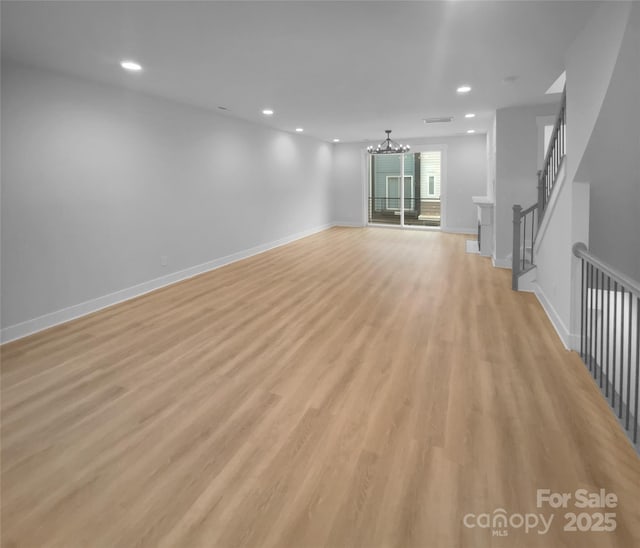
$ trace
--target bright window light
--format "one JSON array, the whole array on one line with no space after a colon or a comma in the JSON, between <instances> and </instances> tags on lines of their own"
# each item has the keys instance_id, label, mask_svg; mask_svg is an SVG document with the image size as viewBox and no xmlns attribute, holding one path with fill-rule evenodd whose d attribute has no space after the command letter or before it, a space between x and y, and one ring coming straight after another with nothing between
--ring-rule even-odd
<instances>
[{"instance_id":1,"label":"bright window light","mask_svg":"<svg viewBox=\"0 0 640 548\"><path fill-rule=\"evenodd\" d=\"M546 92L546 94L562 93L565 86L566 80L566 71L564 71L549 88Z\"/></svg>"}]
</instances>

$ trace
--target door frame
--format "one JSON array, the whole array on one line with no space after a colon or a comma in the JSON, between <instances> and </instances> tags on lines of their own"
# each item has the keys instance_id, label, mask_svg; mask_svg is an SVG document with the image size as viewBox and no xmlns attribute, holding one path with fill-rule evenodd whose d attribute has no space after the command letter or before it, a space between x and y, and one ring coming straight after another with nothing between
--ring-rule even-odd
<instances>
[{"instance_id":1,"label":"door frame","mask_svg":"<svg viewBox=\"0 0 640 548\"><path fill-rule=\"evenodd\" d=\"M368 214L370 173L371 162L369 160L369 154L365 148L361 149L362 197L362 226L385 227L391 227L411 230L446 231L446 209L448 184L447 145L442 143L423 143L411 144L411 149L408 153L413 153L433 151L441 151L441 177L440 212L441 218L439 227L407 225L403 223L400 225L395 225L369 222Z\"/></svg>"}]
</instances>

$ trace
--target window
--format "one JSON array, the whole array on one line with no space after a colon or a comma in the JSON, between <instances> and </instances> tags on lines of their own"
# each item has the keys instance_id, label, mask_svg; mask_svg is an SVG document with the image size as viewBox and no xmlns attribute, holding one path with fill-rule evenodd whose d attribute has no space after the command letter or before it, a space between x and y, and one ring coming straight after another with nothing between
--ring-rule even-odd
<instances>
[{"instance_id":1,"label":"window","mask_svg":"<svg viewBox=\"0 0 640 548\"><path fill-rule=\"evenodd\" d=\"M441 167L441 151L437 150L435 151L420 152L420 181L421 187L420 189L421 199L440 199Z\"/></svg>"},{"instance_id":2,"label":"window","mask_svg":"<svg viewBox=\"0 0 640 548\"><path fill-rule=\"evenodd\" d=\"M386 176L386 209L391 210L400 210L400 189L399 184L400 176ZM415 194L413 182L413 176L409 175L404 177L405 187L404 191L405 203L405 210L414 210L413 201L415 197Z\"/></svg>"},{"instance_id":3,"label":"window","mask_svg":"<svg viewBox=\"0 0 640 548\"><path fill-rule=\"evenodd\" d=\"M446 147L437 145L424 152L417 152L401 154L390 154L370 155L369 163L368 222L373 223L406 226L441 226L440 208L441 180L443 185L446 172L443 165L446 159Z\"/></svg>"}]
</instances>

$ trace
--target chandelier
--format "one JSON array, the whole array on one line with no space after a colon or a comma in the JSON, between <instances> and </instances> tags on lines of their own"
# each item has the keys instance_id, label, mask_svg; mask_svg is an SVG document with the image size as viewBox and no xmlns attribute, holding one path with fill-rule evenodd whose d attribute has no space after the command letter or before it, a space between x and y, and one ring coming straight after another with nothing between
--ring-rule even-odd
<instances>
[{"instance_id":1,"label":"chandelier","mask_svg":"<svg viewBox=\"0 0 640 548\"><path fill-rule=\"evenodd\" d=\"M375 147L371 146L368 147L367 150L370 154L389 154L404 153L409 151L410 149L409 145L405 145L399 144L392 140L390 136L392 130L384 130L387 135L386 139Z\"/></svg>"}]
</instances>

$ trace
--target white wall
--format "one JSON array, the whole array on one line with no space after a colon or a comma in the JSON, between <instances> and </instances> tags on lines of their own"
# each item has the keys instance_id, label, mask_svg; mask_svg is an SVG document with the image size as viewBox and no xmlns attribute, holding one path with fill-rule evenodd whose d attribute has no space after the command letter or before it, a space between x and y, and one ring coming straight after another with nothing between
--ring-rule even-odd
<instances>
[{"instance_id":1,"label":"white wall","mask_svg":"<svg viewBox=\"0 0 640 548\"><path fill-rule=\"evenodd\" d=\"M640 5L635 4L632 10L608 87L576 174L576 180L591 182L590 252L630 277L640 281L640 109L638 105L640 94Z\"/></svg>"},{"instance_id":2,"label":"white wall","mask_svg":"<svg viewBox=\"0 0 640 548\"><path fill-rule=\"evenodd\" d=\"M367 223L364 204L366 169L364 151L367 146L357 143L334 144L333 161L333 172L332 203L333 219L335 223L350 226L363 226Z\"/></svg>"},{"instance_id":3,"label":"white wall","mask_svg":"<svg viewBox=\"0 0 640 548\"><path fill-rule=\"evenodd\" d=\"M8 327L236 253L313 230L330 223L330 187L332 171L332 145L302 136L280 132L222 115L133 92L44 71L2 63L2 328ZM168 266L161 266L161 256L168 257Z\"/></svg>"},{"instance_id":4,"label":"white wall","mask_svg":"<svg viewBox=\"0 0 640 548\"><path fill-rule=\"evenodd\" d=\"M554 199L554 212L547 210L545 222L546 226L540 231L535 245L536 281L536 293L566 347L571 347L570 337L571 331L571 311L572 281L571 272L573 240L571 230L572 208L572 185L567 180L558 183L554 191L556 195Z\"/></svg>"},{"instance_id":5,"label":"white wall","mask_svg":"<svg viewBox=\"0 0 640 548\"><path fill-rule=\"evenodd\" d=\"M486 135L476 135L402 140L402 142L410 145L412 151L419 151L431 146L443 147L445 156L446 183L443 200L443 230L477 232L477 214L475 205L471 201L471 196L484 195L486 191L487 169ZM361 225L366 222L364 203L367 186L367 171L364 151L368 145L377 143L347 143L336 145L334 151L334 220L339 223Z\"/></svg>"},{"instance_id":6,"label":"white wall","mask_svg":"<svg viewBox=\"0 0 640 548\"><path fill-rule=\"evenodd\" d=\"M537 117L557 114L559 104L551 103L547 104L499 109L496 114L496 165L495 208L495 235L494 260L497 265L510 267L511 263L508 257L512 253L513 226L512 208L515 203L527 208L537 202L538 134Z\"/></svg>"},{"instance_id":7,"label":"white wall","mask_svg":"<svg viewBox=\"0 0 640 548\"><path fill-rule=\"evenodd\" d=\"M640 280L640 112L636 105L640 92L640 5L609 4L599 8L571 47L567 57L567 160L561 173L566 176L554 190L536 244L536 292L567 346L579 347L581 275L578 260L570 253L574 242L584 242L594 254L629 276Z\"/></svg>"},{"instance_id":8,"label":"white wall","mask_svg":"<svg viewBox=\"0 0 640 548\"><path fill-rule=\"evenodd\" d=\"M580 285L577 259L573 256L572 247L575 242L582 242L589 246L589 186L582 183L570 183L566 177L566 166L561 170L535 244L535 262L537 266L536 273L535 291L566 348L576 348L579 332L579 323L576 325L576 306L579 302L579 295L575 291Z\"/></svg>"},{"instance_id":9,"label":"white wall","mask_svg":"<svg viewBox=\"0 0 640 548\"><path fill-rule=\"evenodd\" d=\"M573 181L597 119L611 78L631 9L631 3L621 2L604 2L598 8L585 27L571 45L565 56L567 99L567 175L569 180Z\"/></svg>"}]
</instances>

